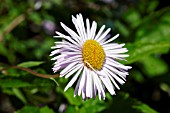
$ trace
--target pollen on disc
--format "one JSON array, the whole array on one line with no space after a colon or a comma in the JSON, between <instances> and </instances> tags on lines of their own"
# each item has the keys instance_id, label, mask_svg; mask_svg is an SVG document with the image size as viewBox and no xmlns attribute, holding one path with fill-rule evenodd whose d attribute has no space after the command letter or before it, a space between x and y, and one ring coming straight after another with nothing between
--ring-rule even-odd
<instances>
[{"instance_id":1,"label":"pollen on disc","mask_svg":"<svg viewBox=\"0 0 170 113\"><path fill-rule=\"evenodd\" d=\"M100 70L102 68L105 58L105 54L103 48L97 41L93 40L87 40L84 44L82 49L82 53L83 61L86 66L91 69L92 68L96 70Z\"/></svg>"}]
</instances>

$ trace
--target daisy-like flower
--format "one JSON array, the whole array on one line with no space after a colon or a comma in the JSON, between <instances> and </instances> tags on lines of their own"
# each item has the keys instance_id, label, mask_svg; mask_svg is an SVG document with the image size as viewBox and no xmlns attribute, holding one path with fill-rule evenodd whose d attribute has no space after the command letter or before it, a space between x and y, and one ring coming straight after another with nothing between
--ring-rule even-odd
<instances>
[{"instance_id":1,"label":"daisy-like flower","mask_svg":"<svg viewBox=\"0 0 170 113\"><path fill-rule=\"evenodd\" d=\"M86 19L86 21L84 24L83 18L81 14L77 14L76 17L72 16L72 21L76 28L77 32L75 32L64 24L62 22L61 25L64 29L69 35L65 35L57 31L55 38L62 38L63 40L59 42L55 42L56 45L51 48L55 50L51 52L50 56L56 55L51 59L56 61L54 64L53 71L56 72L60 71L60 77L66 76L64 78L72 77L72 78L67 85L64 90L65 91L70 87L77 81L74 93L74 96L78 95L82 95L83 99L91 98L95 98L98 94L100 100L105 98L106 88L110 93L111 95L115 95L115 88L120 89L118 84L124 84L126 80L126 75L128 75L128 69L132 68L129 66L125 66L116 60L125 60L125 57L128 57L128 54L122 54L128 51L126 48L123 48L124 44L111 43L115 39L120 35L118 34L111 38L110 39L108 34L111 29L103 30L105 29L105 25L102 26L98 32L96 31L97 27L97 24L94 20L91 27L90 24L89 19Z\"/></svg>"}]
</instances>

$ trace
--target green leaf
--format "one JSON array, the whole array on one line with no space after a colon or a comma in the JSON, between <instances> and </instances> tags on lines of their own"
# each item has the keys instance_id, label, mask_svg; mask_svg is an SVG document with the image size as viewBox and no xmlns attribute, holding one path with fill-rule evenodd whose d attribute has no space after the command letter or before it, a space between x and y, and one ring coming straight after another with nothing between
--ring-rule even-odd
<instances>
[{"instance_id":1,"label":"green leaf","mask_svg":"<svg viewBox=\"0 0 170 113\"><path fill-rule=\"evenodd\" d=\"M33 86L27 82L22 81L17 79L0 79L0 87L9 88L13 88L26 87Z\"/></svg>"},{"instance_id":2,"label":"green leaf","mask_svg":"<svg viewBox=\"0 0 170 113\"><path fill-rule=\"evenodd\" d=\"M71 86L71 88L69 88L65 93L62 88L61 90L59 86L58 88L57 88L59 92L60 92L64 95L71 105L77 105L77 106L81 105L82 101L81 97L78 96L74 97L74 90Z\"/></svg>"},{"instance_id":3,"label":"green leaf","mask_svg":"<svg viewBox=\"0 0 170 113\"><path fill-rule=\"evenodd\" d=\"M158 1L154 0L152 1L150 1L149 5L148 3L147 11L150 12L154 11L159 4Z\"/></svg>"},{"instance_id":4,"label":"green leaf","mask_svg":"<svg viewBox=\"0 0 170 113\"><path fill-rule=\"evenodd\" d=\"M146 18L144 18L142 22L136 31L137 31L135 34L135 41L134 43L130 43L126 45L129 51L129 55L131 55L127 58L128 62L127 63L129 64L137 61L143 58L143 56L147 56L153 54L161 54L166 53L169 51L170 47L170 30L169 28L170 24L170 20L167 18L170 18L170 8L169 8L162 10L152 14L153 15L146 16Z\"/></svg>"},{"instance_id":5,"label":"green leaf","mask_svg":"<svg viewBox=\"0 0 170 113\"><path fill-rule=\"evenodd\" d=\"M162 75L168 72L168 66L162 59L154 57L155 56L146 56L148 57L144 57L144 58L140 60L140 62L142 65L143 72L146 73L147 76L149 77L153 77L157 76Z\"/></svg>"},{"instance_id":6,"label":"green leaf","mask_svg":"<svg viewBox=\"0 0 170 113\"><path fill-rule=\"evenodd\" d=\"M117 94L117 95L113 97L112 102L109 103L109 105L108 109L103 112L106 113L112 113L110 112L114 111L114 113L158 113L158 112L151 108L147 105L135 99L130 97L129 94L125 93L121 93ZM149 112L146 112L147 111Z\"/></svg>"},{"instance_id":7,"label":"green leaf","mask_svg":"<svg viewBox=\"0 0 170 113\"><path fill-rule=\"evenodd\" d=\"M54 111L47 106L44 107L40 109L40 113L54 113Z\"/></svg>"},{"instance_id":8,"label":"green leaf","mask_svg":"<svg viewBox=\"0 0 170 113\"><path fill-rule=\"evenodd\" d=\"M152 54L158 54L167 53L169 51L170 45L170 41L167 41L165 42L149 43L150 42L146 43L141 43L131 44L127 44L126 47L127 47L129 51L128 55L129 53L129 57L127 58L127 62L125 63L129 64L137 61L143 58L143 56L148 56Z\"/></svg>"},{"instance_id":9,"label":"green leaf","mask_svg":"<svg viewBox=\"0 0 170 113\"><path fill-rule=\"evenodd\" d=\"M7 48L6 49L3 43L1 43L0 46L0 55L6 56L8 52L6 51L8 51Z\"/></svg>"},{"instance_id":10,"label":"green leaf","mask_svg":"<svg viewBox=\"0 0 170 113\"><path fill-rule=\"evenodd\" d=\"M1 79L0 80L0 87L9 88L15 88L24 87L33 86L27 82L22 81L17 79L3 79L5 80Z\"/></svg>"},{"instance_id":11,"label":"green leaf","mask_svg":"<svg viewBox=\"0 0 170 113\"><path fill-rule=\"evenodd\" d=\"M45 62L39 61L27 61L29 62L25 62L18 64L18 66L22 66L23 67L28 68L41 65L41 64Z\"/></svg>"},{"instance_id":12,"label":"green leaf","mask_svg":"<svg viewBox=\"0 0 170 113\"><path fill-rule=\"evenodd\" d=\"M125 19L129 24L132 28L138 27L137 26L141 23L142 19L141 21L141 17L139 13L139 11L138 13L136 9L135 11L133 7L132 9L129 9L128 12L126 12L124 16Z\"/></svg>"},{"instance_id":13,"label":"green leaf","mask_svg":"<svg viewBox=\"0 0 170 113\"><path fill-rule=\"evenodd\" d=\"M131 77L136 81L140 83L142 83L144 80L144 78L142 74L139 70L131 70L130 76L131 74L130 78Z\"/></svg>"},{"instance_id":14,"label":"green leaf","mask_svg":"<svg viewBox=\"0 0 170 113\"><path fill-rule=\"evenodd\" d=\"M77 111L75 108L76 107L70 106L72 105L69 105L66 110L66 113L80 113L78 112Z\"/></svg>"},{"instance_id":15,"label":"green leaf","mask_svg":"<svg viewBox=\"0 0 170 113\"><path fill-rule=\"evenodd\" d=\"M150 108L148 105L140 103L139 105L135 105L132 107L138 110L142 113L158 113L158 112Z\"/></svg>"},{"instance_id":16,"label":"green leaf","mask_svg":"<svg viewBox=\"0 0 170 113\"><path fill-rule=\"evenodd\" d=\"M48 79L37 78L33 80L33 84L35 84L37 86L43 87L45 89L47 86L47 90L48 89L53 86L56 86L54 82L53 82L49 79Z\"/></svg>"},{"instance_id":17,"label":"green leaf","mask_svg":"<svg viewBox=\"0 0 170 113\"><path fill-rule=\"evenodd\" d=\"M84 113L82 112L87 113L98 113L104 110L108 107L108 104L103 100L99 100L97 96L96 99L91 99L84 101L83 102L83 106L81 107L79 112L82 113L80 112Z\"/></svg>"},{"instance_id":18,"label":"green leaf","mask_svg":"<svg viewBox=\"0 0 170 113\"><path fill-rule=\"evenodd\" d=\"M170 86L169 85L165 83L161 83L160 86L161 89L169 94L170 88Z\"/></svg>"},{"instance_id":19,"label":"green leaf","mask_svg":"<svg viewBox=\"0 0 170 113\"><path fill-rule=\"evenodd\" d=\"M23 94L20 90L21 89L16 88L12 88L13 91L16 97L20 99L24 104L27 102L26 99Z\"/></svg>"},{"instance_id":20,"label":"green leaf","mask_svg":"<svg viewBox=\"0 0 170 113\"><path fill-rule=\"evenodd\" d=\"M15 112L16 113L39 113L39 109L36 107L30 106L26 106L21 109Z\"/></svg>"},{"instance_id":21,"label":"green leaf","mask_svg":"<svg viewBox=\"0 0 170 113\"><path fill-rule=\"evenodd\" d=\"M35 23L39 25L41 24L42 20L41 15L40 17L40 13L34 12L32 12L31 15L28 16L29 19Z\"/></svg>"},{"instance_id":22,"label":"green leaf","mask_svg":"<svg viewBox=\"0 0 170 113\"><path fill-rule=\"evenodd\" d=\"M130 33L127 27L119 21L118 20L114 22L114 23L116 27L120 32L120 33L126 37L128 37Z\"/></svg>"}]
</instances>

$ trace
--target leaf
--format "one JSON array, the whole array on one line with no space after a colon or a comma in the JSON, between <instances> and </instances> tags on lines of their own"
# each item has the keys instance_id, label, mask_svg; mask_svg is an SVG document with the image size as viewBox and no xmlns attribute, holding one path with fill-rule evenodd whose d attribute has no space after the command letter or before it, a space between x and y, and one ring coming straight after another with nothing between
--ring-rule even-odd
<instances>
[{"instance_id":1,"label":"leaf","mask_svg":"<svg viewBox=\"0 0 170 113\"><path fill-rule=\"evenodd\" d=\"M132 28L134 28L138 26L141 22L142 20L141 21L141 17L139 13L139 11L138 13L136 9L135 11L133 7L132 9L130 9L125 13L124 17L125 21L127 21Z\"/></svg>"},{"instance_id":2,"label":"leaf","mask_svg":"<svg viewBox=\"0 0 170 113\"><path fill-rule=\"evenodd\" d=\"M79 112L81 113L85 112L83 113L98 113L104 110L108 107L108 104L103 100L99 100L97 96L96 99L91 99L84 101L83 102L83 106L81 107Z\"/></svg>"},{"instance_id":3,"label":"leaf","mask_svg":"<svg viewBox=\"0 0 170 113\"><path fill-rule=\"evenodd\" d=\"M170 47L170 30L169 28L170 24L170 20L167 18L170 18L170 8L169 8L162 10L152 14L153 15L146 16L146 18L144 18L142 22L136 31L137 31L135 34L135 41L134 43L130 43L125 46L129 49L129 54L130 56L126 59L128 60L127 64L129 64L137 61L143 58L143 56L147 56L153 54L161 54L166 53L169 51Z\"/></svg>"},{"instance_id":4,"label":"leaf","mask_svg":"<svg viewBox=\"0 0 170 113\"><path fill-rule=\"evenodd\" d=\"M8 52L6 51L8 51L7 48L6 49L3 43L1 43L0 46L0 55L6 56Z\"/></svg>"},{"instance_id":5,"label":"leaf","mask_svg":"<svg viewBox=\"0 0 170 113\"><path fill-rule=\"evenodd\" d=\"M121 22L117 20L117 21L114 22L114 23L116 27L120 32L120 33L126 37L128 37L130 33L127 27L121 23Z\"/></svg>"},{"instance_id":6,"label":"leaf","mask_svg":"<svg viewBox=\"0 0 170 113\"><path fill-rule=\"evenodd\" d=\"M46 86L48 90L49 88L55 86L55 83L53 82L49 79L48 79L37 78L33 80L33 84L35 84L37 86L43 87L45 90Z\"/></svg>"},{"instance_id":7,"label":"leaf","mask_svg":"<svg viewBox=\"0 0 170 113\"><path fill-rule=\"evenodd\" d=\"M129 51L128 55L129 53L129 58L128 56L127 60L126 64L129 64L137 61L143 58L143 56L148 56L152 54L158 54L167 53L169 51L170 45L170 41L167 41L165 42L149 43L145 43L141 44L143 43L131 44L127 44L126 47L127 47Z\"/></svg>"},{"instance_id":8,"label":"leaf","mask_svg":"<svg viewBox=\"0 0 170 113\"><path fill-rule=\"evenodd\" d=\"M165 83L161 83L160 86L161 89L166 92L169 93L170 89L169 85Z\"/></svg>"},{"instance_id":9,"label":"leaf","mask_svg":"<svg viewBox=\"0 0 170 113\"><path fill-rule=\"evenodd\" d=\"M15 112L16 113L39 113L39 109L36 107L30 106L26 106L21 109Z\"/></svg>"},{"instance_id":10,"label":"leaf","mask_svg":"<svg viewBox=\"0 0 170 113\"><path fill-rule=\"evenodd\" d=\"M62 93L64 95L71 105L77 105L77 106L81 105L82 101L81 97L78 96L74 97L74 90L71 86L71 88L69 88L65 93L62 88L61 90L59 86L58 88L58 91Z\"/></svg>"},{"instance_id":11,"label":"leaf","mask_svg":"<svg viewBox=\"0 0 170 113\"><path fill-rule=\"evenodd\" d=\"M142 74L139 70L131 70L131 76L129 77L131 77L136 81L140 83L142 83L144 80L144 78Z\"/></svg>"},{"instance_id":12,"label":"leaf","mask_svg":"<svg viewBox=\"0 0 170 113\"><path fill-rule=\"evenodd\" d=\"M27 61L29 62L25 62L18 64L18 66L22 66L23 67L28 68L36 66L38 66L43 63L45 62L39 61Z\"/></svg>"},{"instance_id":13,"label":"leaf","mask_svg":"<svg viewBox=\"0 0 170 113\"><path fill-rule=\"evenodd\" d=\"M106 113L112 113L110 112L114 111L114 113L126 113L124 112L129 113L158 113L158 112L151 108L147 105L135 99L130 97L129 94L125 93L120 93L115 96L113 98L109 105L108 109L103 112ZM147 111L149 112L146 112Z\"/></svg>"},{"instance_id":14,"label":"leaf","mask_svg":"<svg viewBox=\"0 0 170 113\"><path fill-rule=\"evenodd\" d=\"M26 99L23 94L20 90L21 89L16 88L12 88L13 91L16 97L20 99L25 105L27 101L26 100Z\"/></svg>"},{"instance_id":15,"label":"leaf","mask_svg":"<svg viewBox=\"0 0 170 113\"><path fill-rule=\"evenodd\" d=\"M139 105L135 105L132 107L138 110L142 113L158 113L158 112L150 108L148 105L140 103Z\"/></svg>"},{"instance_id":16,"label":"leaf","mask_svg":"<svg viewBox=\"0 0 170 113\"><path fill-rule=\"evenodd\" d=\"M47 106L44 107L40 109L40 113L54 113L54 111Z\"/></svg>"},{"instance_id":17,"label":"leaf","mask_svg":"<svg viewBox=\"0 0 170 113\"><path fill-rule=\"evenodd\" d=\"M159 4L158 1L154 0L155 1L150 1L149 5L148 3L147 11L150 12L154 11Z\"/></svg>"},{"instance_id":18,"label":"leaf","mask_svg":"<svg viewBox=\"0 0 170 113\"><path fill-rule=\"evenodd\" d=\"M27 82L22 81L17 79L0 79L0 87L9 88L13 88L26 87L33 86Z\"/></svg>"},{"instance_id":19,"label":"leaf","mask_svg":"<svg viewBox=\"0 0 170 113\"><path fill-rule=\"evenodd\" d=\"M66 113L78 113L76 109L74 108L76 107L72 107L74 106L69 105L66 110Z\"/></svg>"},{"instance_id":20,"label":"leaf","mask_svg":"<svg viewBox=\"0 0 170 113\"><path fill-rule=\"evenodd\" d=\"M140 60L140 62L142 65L143 72L146 73L147 76L149 77L153 77L158 76L164 74L168 72L168 66L162 59L154 57L155 56L146 56L148 57L144 57L144 58Z\"/></svg>"}]
</instances>

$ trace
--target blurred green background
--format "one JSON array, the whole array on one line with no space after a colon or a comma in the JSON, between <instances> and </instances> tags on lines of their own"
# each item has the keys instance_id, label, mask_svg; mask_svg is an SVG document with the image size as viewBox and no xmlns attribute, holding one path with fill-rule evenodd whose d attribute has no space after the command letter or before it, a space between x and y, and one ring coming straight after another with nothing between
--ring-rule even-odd
<instances>
[{"instance_id":1,"label":"blurred green background","mask_svg":"<svg viewBox=\"0 0 170 113\"><path fill-rule=\"evenodd\" d=\"M0 0L0 113L81 113L159 113L170 113L170 51L170 3L166 0L94 0L14 0ZM91 22L94 20L98 23L98 29L104 24L108 27L112 28L111 35L120 34L119 38L114 41L117 43L126 43L130 56L124 64L134 67L128 72L131 73L127 77L127 81L121 88L121 90L116 90L117 96L112 96L108 93L105 101L99 101L98 98L84 101L79 97L73 97L74 87L70 88L67 92L62 92L68 80L63 78L54 78L58 83L57 85L53 80L35 76L35 73L30 73L29 69L38 73L45 74L53 74L51 67L53 63L50 59L49 55L51 51L50 47L53 46L56 39L53 39L56 30L64 32L60 25L61 21L73 29L75 29L71 20L71 15L75 15L78 13L82 13L85 18L90 18ZM14 68L11 66L18 66L25 67L25 71L16 67Z\"/></svg>"}]
</instances>

